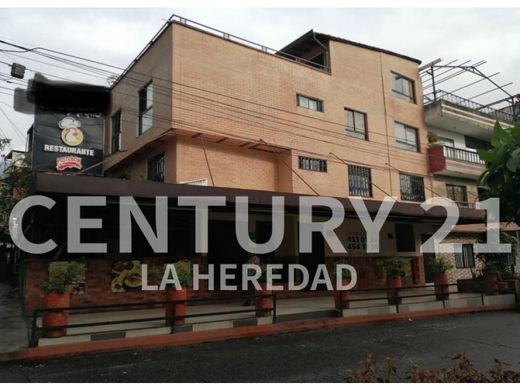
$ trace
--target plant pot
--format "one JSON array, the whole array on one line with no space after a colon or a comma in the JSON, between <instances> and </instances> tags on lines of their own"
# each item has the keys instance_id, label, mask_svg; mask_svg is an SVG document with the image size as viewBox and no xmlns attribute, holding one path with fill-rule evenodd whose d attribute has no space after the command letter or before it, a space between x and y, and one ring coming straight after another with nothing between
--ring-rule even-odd
<instances>
[{"instance_id":1,"label":"plant pot","mask_svg":"<svg viewBox=\"0 0 520 390\"><path fill-rule=\"evenodd\" d=\"M66 308L70 307L70 292L58 293L55 292L51 293L45 293L44 298L44 307L49 309L56 308ZM68 325L69 315L68 311L64 310L63 311L45 312L42 317L42 326L47 327L64 326ZM66 329L57 329L51 330L43 331L43 337L54 338L66 336L67 331Z\"/></svg>"},{"instance_id":2,"label":"plant pot","mask_svg":"<svg viewBox=\"0 0 520 390\"><path fill-rule=\"evenodd\" d=\"M447 286L448 282L448 278L446 272L439 272L434 275L435 294L438 301L441 301L449 299L449 286Z\"/></svg>"},{"instance_id":3,"label":"plant pot","mask_svg":"<svg viewBox=\"0 0 520 390\"><path fill-rule=\"evenodd\" d=\"M265 317L272 316L273 302L270 290L268 290L266 283L260 283L261 289L256 291L255 298L256 317ZM271 310L264 310L269 309Z\"/></svg>"},{"instance_id":4,"label":"plant pot","mask_svg":"<svg viewBox=\"0 0 520 390\"><path fill-rule=\"evenodd\" d=\"M186 313L186 303L167 303L165 308L166 320L166 324L171 327L172 321L173 316L184 316ZM185 301L187 298L187 290L184 286L179 290L172 288L166 289L166 300L171 301ZM175 319L174 325L184 325L185 321L185 318Z\"/></svg>"},{"instance_id":5,"label":"plant pot","mask_svg":"<svg viewBox=\"0 0 520 390\"><path fill-rule=\"evenodd\" d=\"M337 290L336 285L336 283L334 283L334 287L333 294L335 304L335 308L339 310L348 309L350 306L350 302L348 301L349 297L349 291L347 290ZM350 283L350 279L343 279L342 282L342 286L346 286Z\"/></svg>"},{"instance_id":6,"label":"plant pot","mask_svg":"<svg viewBox=\"0 0 520 390\"><path fill-rule=\"evenodd\" d=\"M503 294L507 293L508 287L508 283L503 281L499 281L498 283L497 281L497 287L499 294Z\"/></svg>"},{"instance_id":7,"label":"plant pot","mask_svg":"<svg viewBox=\"0 0 520 390\"><path fill-rule=\"evenodd\" d=\"M498 278L496 274L486 274L484 278L484 291L486 295L496 295L498 294L498 290L497 286Z\"/></svg>"},{"instance_id":8,"label":"plant pot","mask_svg":"<svg viewBox=\"0 0 520 390\"><path fill-rule=\"evenodd\" d=\"M390 289L387 292L387 297L389 305L394 305L401 304L402 300L400 296L400 292L398 288L402 287L402 281L401 276L387 276L386 287Z\"/></svg>"}]
</instances>

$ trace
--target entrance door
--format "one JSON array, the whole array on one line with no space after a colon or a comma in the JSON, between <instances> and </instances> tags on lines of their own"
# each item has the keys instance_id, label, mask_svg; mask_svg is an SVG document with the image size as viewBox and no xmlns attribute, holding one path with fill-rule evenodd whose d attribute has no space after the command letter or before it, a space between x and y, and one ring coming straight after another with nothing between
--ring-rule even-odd
<instances>
[{"instance_id":1,"label":"entrance door","mask_svg":"<svg viewBox=\"0 0 520 390\"><path fill-rule=\"evenodd\" d=\"M247 252L241 247L236 238L235 229L235 221L209 220L208 230L208 263L215 265L215 287L220 286L220 276L219 269L221 264L238 264L237 274L235 279L238 284L242 272L239 272L240 266L247 260ZM228 281L228 285L233 285L232 281Z\"/></svg>"},{"instance_id":2,"label":"entrance door","mask_svg":"<svg viewBox=\"0 0 520 390\"><path fill-rule=\"evenodd\" d=\"M425 282L426 283L433 283L433 279L434 273L432 268L432 264L435 258L435 253L423 253L424 264ZM421 239L422 243L423 243L432 236L430 235L421 235Z\"/></svg>"},{"instance_id":3,"label":"entrance door","mask_svg":"<svg viewBox=\"0 0 520 390\"><path fill-rule=\"evenodd\" d=\"M325 254L324 255L325 248L323 235L319 232L313 232L312 237L312 253L299 253L299 263L307 268L310 278L309 283L306 289L310 289L311 284L313 279L315 275L319 264L324 264ZM319 284L317 289L323 290L327 288L323 284Z\"/></svg>"}]
</instances>

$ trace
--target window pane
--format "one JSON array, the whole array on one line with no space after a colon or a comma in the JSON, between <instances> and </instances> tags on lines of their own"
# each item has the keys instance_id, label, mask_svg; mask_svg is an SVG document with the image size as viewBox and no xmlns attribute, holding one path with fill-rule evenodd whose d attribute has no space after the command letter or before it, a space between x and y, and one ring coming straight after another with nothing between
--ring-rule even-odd
<instances>
[{"instance_id":1,"label":"window pane","mask_svg":"<svg viewBox=\"0 0 520 390\"><path fill-rule=\"evenodd\" d=\"M151 84L150 83L146 89L147 104L146 107L147 109L153 106L153 85Z\"/></svg>"},{"instance_id":2,"label":"window pane","mask_svg":"<svg viewBox=\"0 0 520 390\"><path fill-rule=\"evenodd\" d=\"M364 131L365 129L365 115L361 113L357 112L354 113L355 119L355 127L357 130Z\"/></svg>"},{"instance_id":3,"label":"window pane","mask_svg":"<svg viewBox=\"0 0 520 390\"><path fill-rule=\"evenodd\" d=\"M352 130L354 129L354 115L353 111L347 110L345 110L346 124L347 129Z\"/></svg>"}]
</instances>

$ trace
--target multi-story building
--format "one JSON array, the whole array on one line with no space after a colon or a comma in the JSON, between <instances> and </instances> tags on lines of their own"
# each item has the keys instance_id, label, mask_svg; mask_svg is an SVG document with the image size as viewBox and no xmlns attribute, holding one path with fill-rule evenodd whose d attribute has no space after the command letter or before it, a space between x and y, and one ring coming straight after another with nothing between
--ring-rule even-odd
<instances>
[{"instance_id":1,"label":"multi-story building","mask_svg":"<svg viewBox=\"0 0 520 390\"><path fill-rule=\"evenodd\" d=\"M428 150L430 171L433 177L433 189L438 196L442 196L452 199L462 208L473 208L478 200L477 180L484 171L486 165L477 153L477 149L490 149L494 125L498 121L504 129L513 126L514 118L510 109L496 109L441 90L436 89L425 96L425 119L429 134L430 143ZM485 226L481 224L456 228L447 241L463 243L463 253L456 255L446 255L453 263L454 268L449 273L450 282L454 282L458 279L471 277L480 266L478 259L472 249L472 245L485 231ZM426 256L425 263L426 281L430 281L432 273L429 267L430 256ZM514 224L503 225L502 229L516 235L519 227ZM515 259L511 258L511 264L515 265Z\"/></svg>"},{"instance_id":2,"label":"multi-story building","mask_svg":"<svg viewBox=\"0 0 520 390\"><path fill-rule=\"evenodd\" d=\"M424 283L423 259L418 247L442 223L443 215L424 211L418 204L434 195L432 178L429 171L427 129L424 119L422 88L418 69L420 61L404 55L327 35L310 31L278 51L270 49L180 18L169 21L112 86L112 104L105 131L105 175L140 181L156 181L175 184L192 184L237 189L338 197L361 196L376 209L385 196L397 197L398 201L381 233L381 249L379 254L369 255L365 252L366 238L362 225L350 214L336 232L348 250L349 260L359 268L359 286L374 286L383 283L382 260L397 255L408 257L410 261L405 281L411 283ZM242 262L246 255L236 242L232 216L213 210L210 215L209 263ZM345 255L333 254L320 235L316 236L313 254L297 254L297 213L286 215L286 234L282 246L270 256L278 260L300 262L311 268ZM270 236L269 212L251 215L250 234L261 242ZM461 213L461 219L478 220L480 215L469 209Z\"/></svg>"}]
</instances>

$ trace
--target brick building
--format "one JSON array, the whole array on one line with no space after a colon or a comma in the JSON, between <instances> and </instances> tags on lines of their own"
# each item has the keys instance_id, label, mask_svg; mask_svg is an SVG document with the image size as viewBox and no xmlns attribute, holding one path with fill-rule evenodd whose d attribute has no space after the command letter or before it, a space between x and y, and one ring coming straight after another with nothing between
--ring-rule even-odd
<instances>
[{"instance_id":1,"label":"brick building","mask_svg":"<svg viewBox=\"0 0 520 390\"><path fill-rule=\"evenodd\" d=\"M105 143L104 178L38 174L34 188L36 193L60 198L74 194L119 196L133 195L153 220L153 212L146 208L156 195L166 195L174 202L179 195L226 196L228 206L211 208L209 218L209 250L207 254L194 253L194 210L172 206L171 243L168 254L155 255L137 232L136 237L143 245L135 245L132 254L122 255L115 244L118 238L115 222L105 225L94 236L108 242L109 253L87 264L85 294L73 297L73 303L120 302L157 298L152 294L131 292L122 294L111 291L110 278L114 261L139 259L150 264L159 261L188 258L202 265L245 262L246 254L235 239L234 196L248 196L250 200L249 234L258 242L265 242L271 235L271 196L282 195L286 198L285 233L281 246L274 252L261 257L264 262L301 263L312 271L320 264L332 265L334 261L345 257L358 269L358 287L373 287L384 285L383 261L388 257L401 256L408 259L404 284L425 284L424 260L419 248L424 239L435 232L445 219L445 209L422 210L419 203L435 195L435 182L429 166L428 144L418 60L382 49L311 31L279 50L274 50L175 16L156 35L112 86L111 106L105 120ZM346 209L345 222L335 231L349 253L333 253L320 233L313 236L313 254L298 253L298 200L300 195L336 196ZM398 199L380 234L380 254L366 254L366 235L349 200L350 196L361 196L373 216L386 195ZM28 307L38 306L38 285L46 277L39 258L28 262L25 285ZM34 233L64 238L62 218L58 215ZM460 223L483 222L483 211L461 207ZM63 247L59 246L50 258L63 260ZM328 212L317 210L315 219L328 218ZM86 254L78 254L65 260L86 259ZM114 216L115 210L108 207L105 216ZM118 203L114 197L109 206Z\"/></svg>"}]
</instances>

